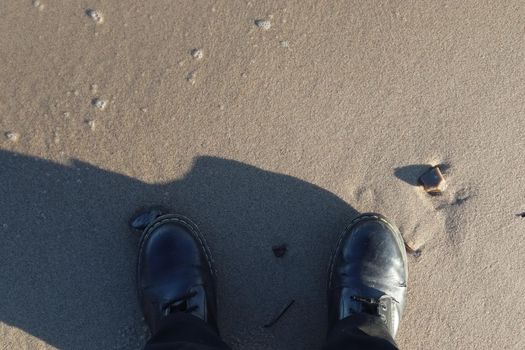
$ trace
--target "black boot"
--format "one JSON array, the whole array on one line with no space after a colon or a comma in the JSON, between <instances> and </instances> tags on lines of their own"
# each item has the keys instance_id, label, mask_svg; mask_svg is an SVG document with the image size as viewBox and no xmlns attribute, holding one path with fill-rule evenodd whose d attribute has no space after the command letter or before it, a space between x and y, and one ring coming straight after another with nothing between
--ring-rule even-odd
<instances>
[{"instance_id":1,"label":"black boot","mask_svg":"<svg viewBox=\"0 0 525 350\"><path fill-rule=\"evenodd\" d=\"M363 214L352 221L350 225L339 240L330 265L328 291L329 323L330 328L344 324L348 325L353 324L356 328L349 333L363 337L369 336L379 338L385 338L390 343L395 344L393 340L397 331L406 301L407 277L407 261L403 238L397 228L382 216L377 214ZM355 321L338 322L345 319ZM374 339L379 342L385 339Z\"/></svg>"},{"instance_id":2,"label":"black boot","mask_svg":"<svg viewBox=\"0 0 525 350\"><path fill-rule=\"evenodd\" d=\"M174 314L186 314L194 316L202 320L217 333L217 307L214 274L210 252L203 238L195 225L187 218L176 215L163 215L155 218L145 229L142 236L139 251L137 275L138 293L145 319L153 335L165 328L166 320Z\"/></svg>"}]
</instances>

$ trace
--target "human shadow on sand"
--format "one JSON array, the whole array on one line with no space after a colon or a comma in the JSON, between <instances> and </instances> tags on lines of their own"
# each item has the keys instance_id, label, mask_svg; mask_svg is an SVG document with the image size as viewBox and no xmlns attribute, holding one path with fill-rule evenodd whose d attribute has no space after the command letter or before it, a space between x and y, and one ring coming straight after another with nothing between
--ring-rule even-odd
<instances>
[{"instance_id":1,"label":"human shadow on sand","mask_svg":"<svg viewBox=\"0 0 525 350\"><path fill-rule=\"evenodd\" d=\"M0 150L0 233L2 240L0 251L0 321L61 349L133 349L143 347L145 334L135 290L135 266L139 235L130 231L126 223L138 207L161 205L193 219L206 237L215 259L218 272L219 318L221 332L233 348L268 349L319 349L326 335L326 271L331 250L345 224L358 213L334 194L300 179L267 171L235 161L212 157L197 157L185 177L165 184L150 184L76 160L66 165ZM292 298L297 302L274 327L267 329L261 328ZM286 243L289 249L283 258L275 258L272 245Z\"/></svg>"}]
</instances>

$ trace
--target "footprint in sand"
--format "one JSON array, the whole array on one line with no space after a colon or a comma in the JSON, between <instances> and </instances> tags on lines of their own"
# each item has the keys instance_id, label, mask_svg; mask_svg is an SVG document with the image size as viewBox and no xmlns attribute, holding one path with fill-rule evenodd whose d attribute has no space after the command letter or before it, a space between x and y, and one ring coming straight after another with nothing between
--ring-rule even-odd
<instances>
[{"instance_id":1,"label":"footprint in sand","mask_svg":"<svg viewBox=\"0 0 525 350\"><path fill-rule=\"evenodd\" d=\"M409 247L408 251L413 253L413 255L417 255L416 251L422 248L431 240L445 232L445 225L446 219L442 212L437 211L432 201L428 199L428 195L422 191L398 189L394 190L385 190L382 184L370 183L358 187L354 190L351 199L352 205L360 212L375 212L383 214L393 222L400 229L406 243Z\"/></svg>"},{"instance_id":2,"label":"footprint in sand","mask_svg":"<svg viewBox=\"0 0 525 350\"><path fill-rule=\"evenodd\" d=\"M430 168L432 164L416 164L394 168L394 175L399 179L413 186L413 191L403 191L403 195L404 201L409 200L408 205L413 206L417 210L410 210L419 216L419 222L425 225L424 230L430 230L431 234L423 232L422 226L413 226L414 232L407 234L407 236L413 236L412 240L417 243L416 248L419 244L423 244L437 234L445 233L445 237L454 245L461 244L465 237L460 226L463 211L468 204L475 196L475 190L468 188L458 188L458 185L453 181L448 181L448 189L439 195L430 195L424 192L418 181L419 176ZM447 163L439 164L445 178L449 180L451 173L451 165ZM439 227L439 232L431 226Z\"/></svg>"}]
</instances>

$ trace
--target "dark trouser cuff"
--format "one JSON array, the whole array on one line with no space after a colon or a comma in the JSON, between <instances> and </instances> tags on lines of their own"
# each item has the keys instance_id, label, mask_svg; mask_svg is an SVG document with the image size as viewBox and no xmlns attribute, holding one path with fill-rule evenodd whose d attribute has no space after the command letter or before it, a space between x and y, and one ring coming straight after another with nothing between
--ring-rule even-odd
<instances>
[{"instance_id":1,"label":"dark trouser cuff","mask_svg":"<svg viewBox=\"0 0 525 350\"><path fill-rule=\"evenodd\" d=\"M361 314L355 314L337 322L329 333L327 344L324 349L327 350L398 350L397 346L394 340L390 335L384 322L377 316L359 313Z\"/></svg>"},{"instance_id":2,"label":"dark trouser cuff","mask_svg":"<svg viewBox=\"0 0 525 350\"><path fill-rule=\"evenodd\" d=\"M179 349L190 350L228 350L230 349L221 339L217 332L205 322L199 318L190 314L180 313L175 313L168 316L164 319L158 332L154 334L145 346L145 350L175 350Z\"/></svg>"}]
</instances>

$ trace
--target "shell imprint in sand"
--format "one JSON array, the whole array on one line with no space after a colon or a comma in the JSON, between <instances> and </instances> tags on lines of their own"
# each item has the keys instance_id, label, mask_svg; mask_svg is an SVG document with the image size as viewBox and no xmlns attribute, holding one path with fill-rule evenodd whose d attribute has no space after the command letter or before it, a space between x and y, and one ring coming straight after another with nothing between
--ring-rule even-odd
<instances>
[{"instance_id":1,"label":"shell imprint in sand","mask_svg":"<svg viewBox=\"0 0 525 350\"><path fill-rule=\"evenodd\" d=\"M271 27L271 22L268 20L259 19L255 20L255 25L259 28L263 29L264 30L269 30Z\"/></svg>"},{"instance_id":2,"label":"shell imprint in sand","mask_svg":"<svg viewBox=\"0 0 525 350\"><path fill-rule=\"evenodd\" d=\"M99 97L92 99L92 105L96 108L100 110L104 110L107 106L107 101L101 98L97 98Z\"/></svg>"},{"instance_id":3,"label":"shell imprint in sand","mask_svg":"<svg viewBox=\"0 0 525 350\"><path fill-rule=\"evenodd\" d=\"M5 137L8 138L6 139L12 142L16 142L20 139L20 135L19 133L10 131L5 133Z\"/></svg>"}]
</instances>

